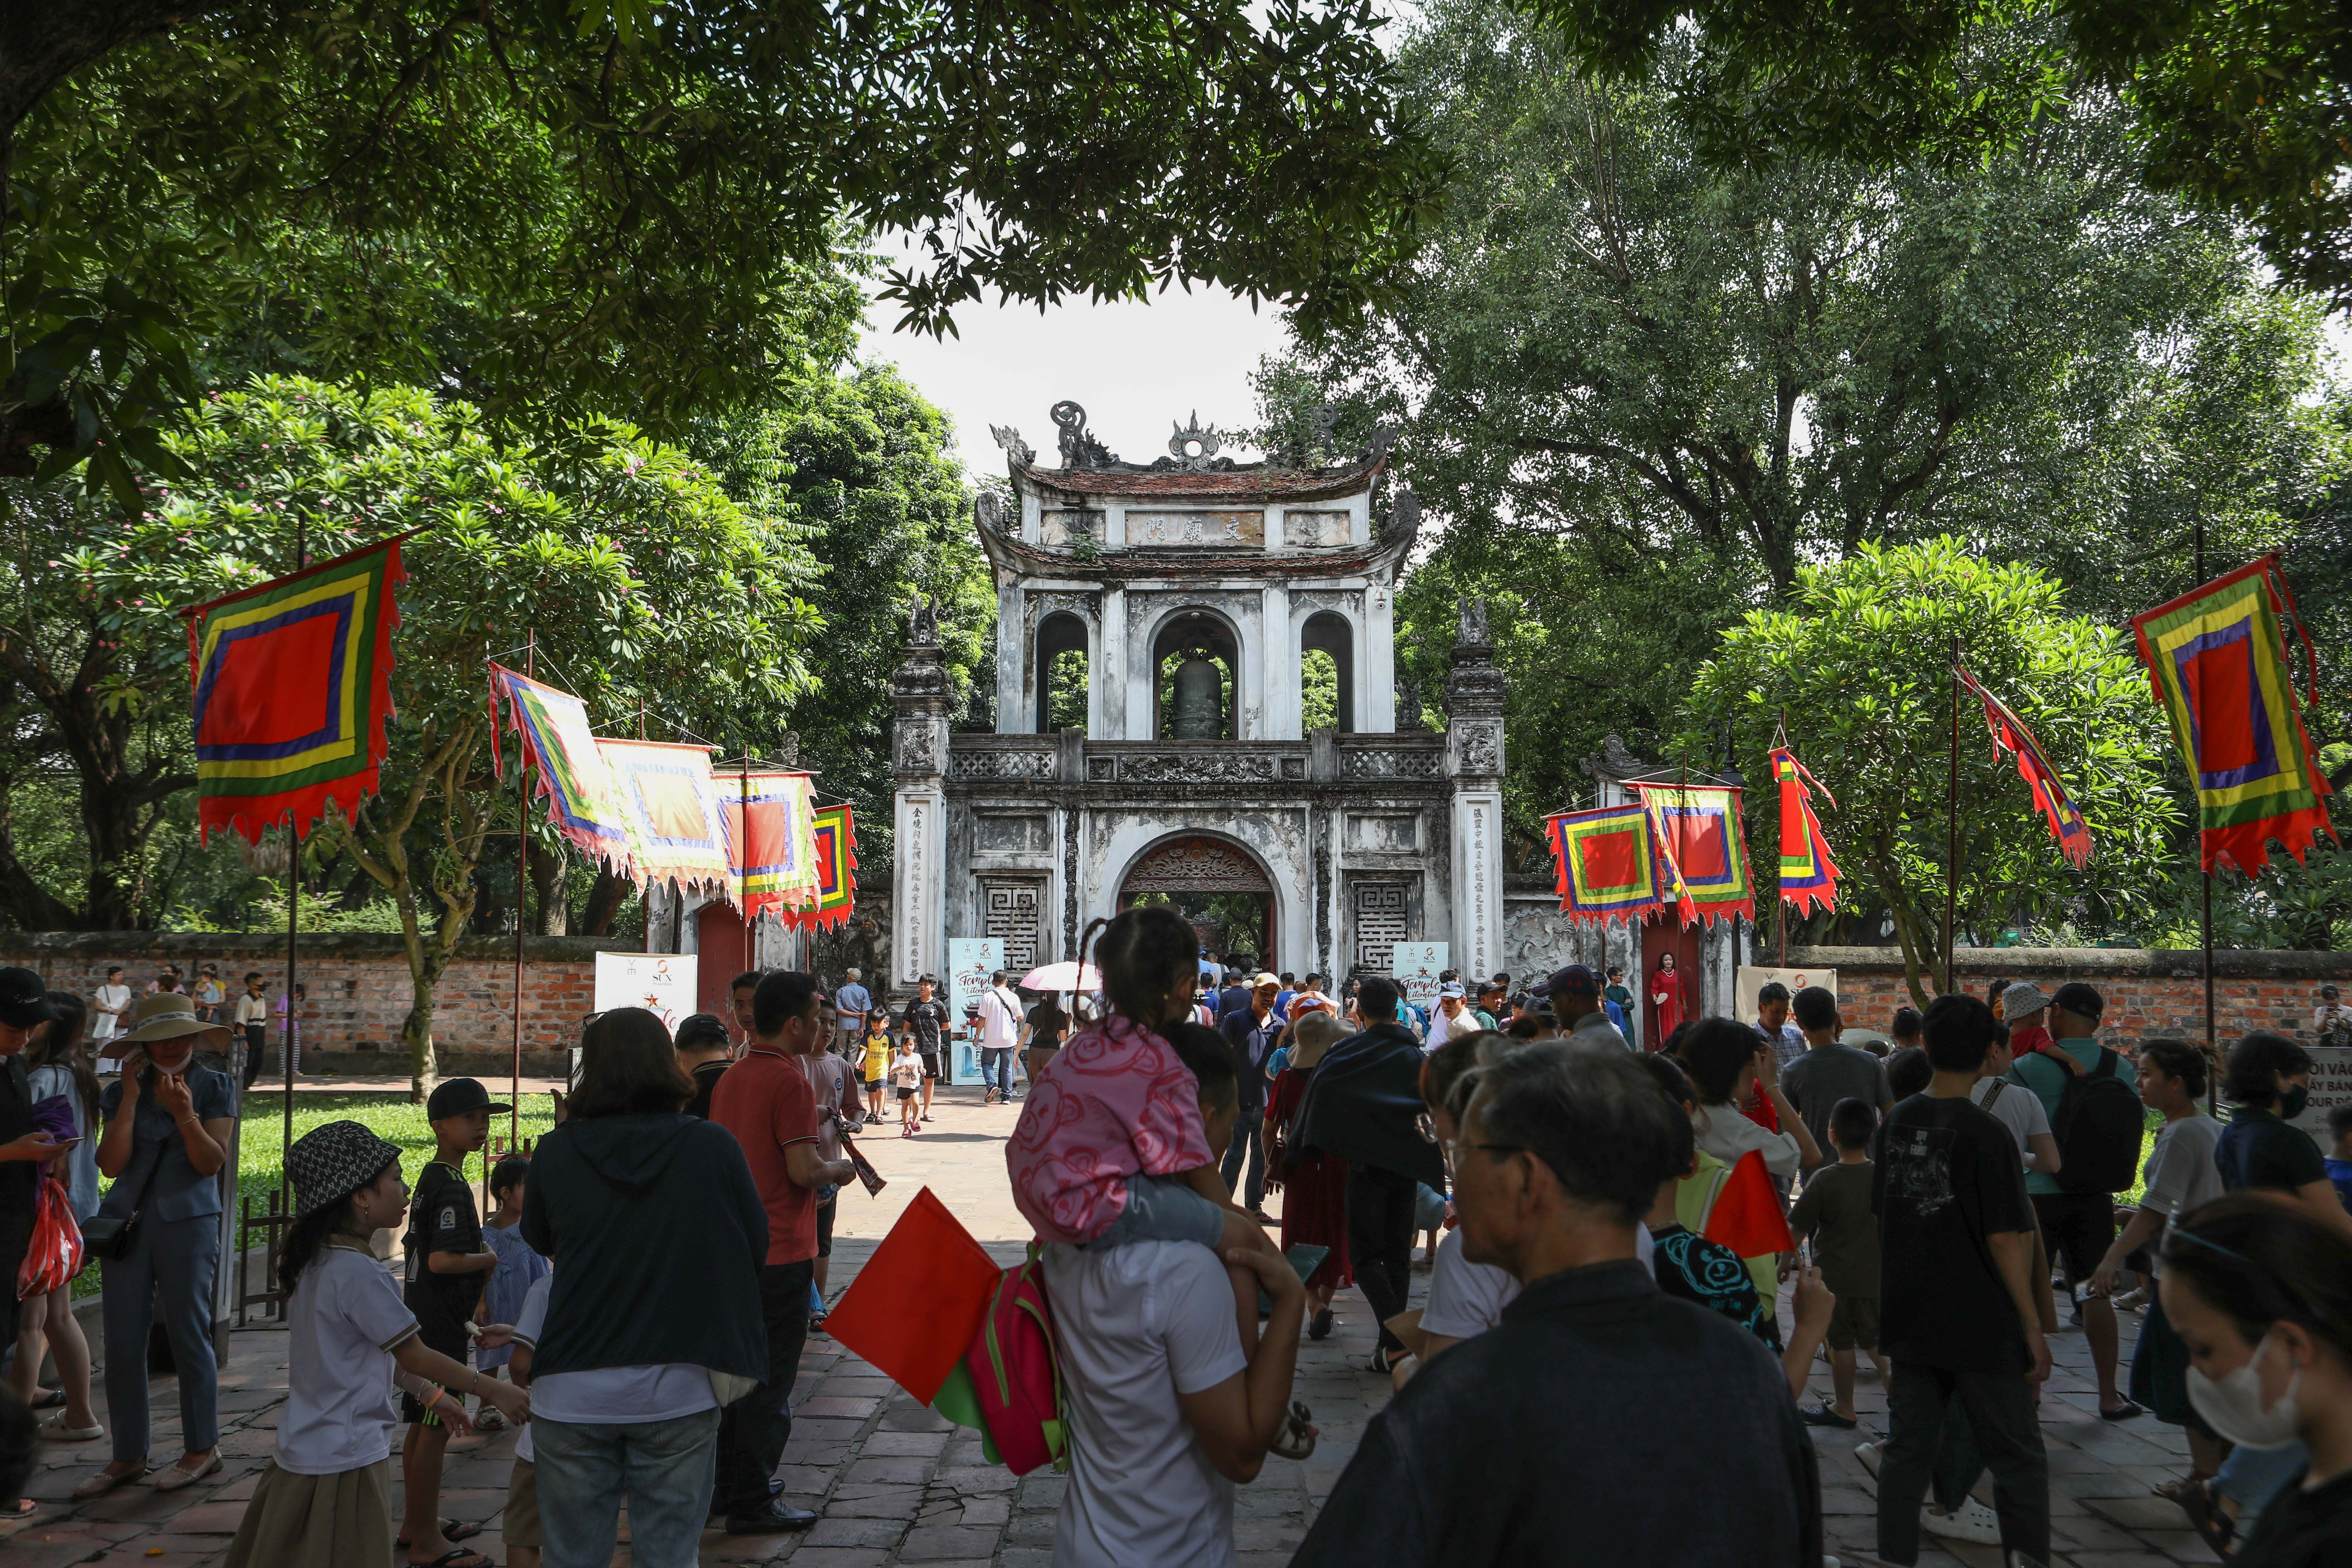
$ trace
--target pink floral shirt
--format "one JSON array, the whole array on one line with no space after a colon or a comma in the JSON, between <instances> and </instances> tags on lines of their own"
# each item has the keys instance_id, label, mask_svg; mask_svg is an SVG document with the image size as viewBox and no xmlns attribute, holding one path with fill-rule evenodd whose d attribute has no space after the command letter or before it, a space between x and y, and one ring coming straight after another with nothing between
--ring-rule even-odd
<instances>
[{"instance_id":1,"label":"pink floral shirt","mask_svg":"<svg viewBox=\"0 0 2352 1568\"><path fill-rule=\"evenodd\" d=\"M1211 1163L1194 1076L1163 1038L1116 1016L1078 1031L1037 1075L1006 1152L1015 1205L1045 1242L1080 1243L1101 1237L1124 1211L1129 1176L1169 1176Z\"/></svg>"}]
</instances>

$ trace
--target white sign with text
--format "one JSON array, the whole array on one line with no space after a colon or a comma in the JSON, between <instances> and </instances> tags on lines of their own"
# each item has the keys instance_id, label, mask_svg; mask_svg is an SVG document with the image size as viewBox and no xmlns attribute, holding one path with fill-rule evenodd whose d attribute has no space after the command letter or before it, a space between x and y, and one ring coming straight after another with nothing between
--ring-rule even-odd
<instances>
[{"instance_id":1,"label":"white sign with text","mask_svg":"<svg viewBox=\"0 0 2352 1568\"><path fill-rule=\"evenodd\" d=\"M678 1024L696 1010L697 960L694 955L598 952L594 957L593 1009L601 1013L623 1007L643 1007L656 1014L674 1036Z\"/></svg>"},{"instance_id":2,"label":"white sign with text","mask_svg":"<svg viewBox=\"0 0 2352 1568\"><path fill-rule=\"evenodd\" d=\"M1004 943L1003 938L952 938L948 940L948 1003L950 1014L950 1026L959 1037L945 1053L949 1059L942 1066L950 1083L970 1083L981 1080L977 1041L969 1022L970 1014L988 990L992 974L1004 966Z\"/></svg>"},{"instance_id":3,"label":"white sign with text","mask_svg":"<svg viewBox=\"0 0 2352 1568\"><path fill-rule=\"evenodd\" d=\"M1768 966L1740 966L1736 973L1735 1016L1752 1026L1759 1024L1758 994L1763 986L1776 981L1787 987L1791 996L1807 986L1819 986L1837 994L1837 975L1834 968L1807 969ZM1847 1019L1850 1025L1861 1026L1864 1020ZM1694 1010L1685 1005L1685 1016Z\"/></svg>"},{"instance_id":4,"label":"white sign with text","mask_svg":"<svg viewBox=\"0 0 2352 1568\"><path fill-rule=\"evenodd\" d=\"M1449 964L1450 945L1445 942L1396 942L1391 951L1391 973L1405 999L1427 1013L1434 1009L1439 983L1438 976Z\"/></svg>"}]
</instances>

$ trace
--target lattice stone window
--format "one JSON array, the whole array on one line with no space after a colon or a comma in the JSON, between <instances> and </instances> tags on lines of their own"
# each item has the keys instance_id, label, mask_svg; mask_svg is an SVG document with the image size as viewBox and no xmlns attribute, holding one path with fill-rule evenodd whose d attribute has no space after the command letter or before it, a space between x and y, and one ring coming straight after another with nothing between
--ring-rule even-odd
<instances>
[{"instance_id":1,"label":"lattice stone window","mask_svg":"<svg viewBox=\"0 0 2352 1568\"><path fill-rule=\"evenodd\" d=\"M1043 883L1035 879L983 879L982 883L982 937L1003 939L1006 972L1014 980L1036 967L1043 905Z\"/></svg>"},{"instance_id":2,"label":"lattice stone window","mask_svg":"<svg viewBox=\"0 0 2352 1568\"><path fill-rule=\"evenodd\" d=\"M1382 973L1391 972L1393 944L1408 939L1408 886L1399 882L1357 882L1353 889L1353 969Z\"/></svg>"}]
</instances>

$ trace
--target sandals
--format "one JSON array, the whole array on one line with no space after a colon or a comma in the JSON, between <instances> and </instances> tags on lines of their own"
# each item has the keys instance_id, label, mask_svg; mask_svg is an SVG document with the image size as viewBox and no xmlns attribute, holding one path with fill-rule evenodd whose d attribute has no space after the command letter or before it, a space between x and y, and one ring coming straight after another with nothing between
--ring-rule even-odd
<instances>
[{"instance_id":1,"label":"sandals","mask_svg":"<svg viewBox=\"0 0 2352 1568\"><path fill-rule=\"evenodd\" d=\"M483 1553L469 1548L457 1547L425 1564L413 1564L411 1568L497 1568L497 1564Z\"/></svg>"},{"instance_id":2,"label":"sandals","mask_svg":"<svg viewBox=\"0 0 2352 1568\"><path fill-rule=\"evenodd\" d=\"M2127 1398L2123 1403L2112 1410L2101 1410L2098 1415L2103 1421L2118 1422L2133 1418L2147 1413L2144 1406Z\"/></svg>"},{"instance_id":3,"label":"sandals","mask_svg":"<svg viewBox=\"0 0 2352 1568\"><path fill-rule=\"evenodd\" d=\"M481 1533L483 1526L478 1522L450 1519L439 1521L443 1538L453 1542L469 1539ZM395 1538L394 1547L405 1551L411 1543L405 1535Z\"/></svg>"},{"instance_id":4,"label":"sandals","mask_svg":"<svg viewBox=\"0 0 2352 1568\"><path fill-rule=\"evenodd\" d=\"M0 1509L0 1520L20 1520L31 1517L40 1506L37 1500L29 1498L22 1498L11 1506Z\"/></svg>"},{"instance_id":5,"label":"sandals","mask_svg":"<svg viewBox=\"0 0 2352 1568\"><path fill-rule=\"evenodd\" d=\"M38 1411L61 1408L68 1403L64 1389L45 1389L28 1403L28 1408Z\"/></svg>"},{"instance_id":6,"label":"sandals","mask_svg":"<svg viewBox=\"0 0 2352 1568\"><path fill-rule=\"evenodd\" d=\"M1384 1347L1375 1349L1363 1369L1370 1373L1384 1376L1390 1375L1393 1370L1393 1366Z\"/></svg>"},{"instance_id":7,"label":"sandals","mask_svg":"<svg viewBox=\"0 0 2352 1568\"><path fill-rule=\"evenodd\" d=\"M1849 1430L1858 1427L1859 1420L1841 1416L1827 1403L1801 1408L1800 1414L1803 1425Z\"/></svg>"},{"instance_id":8,"label":"sandals","mask_svg":"<svg viewBox=\"0 0 2352 1568\"><path fill-rule=\"evenodd\" d=\"M1333 1328L1333 1314L1331 1309L1326 1308L1315 1313L1308 1326L1307 1336L1310 1340L1320 1341L1328 1337Z\"/></svg>"},{"instance_id":9,"label":"sandals","mask_svg":"<svg viewBox=\"0 0 2352 1568\"><path fill-rule=\"evenodd\" d=\"M2189 1483L2176 1493L2166 1493L2162 1488L2155 1489L2159 1494L2171 1496L2188 1516L2200 1539L2218 1556L2226 1559L2233 1554L2236 1528L2234 1520L2222 1510L2210 1479L2187 1479Z\"/></svg>"},{"instance_id":10,"label":"sandals","mask_svg":"<svg viewBox=\"0 0 2352 1568\"><path fill-rule=\"evenodd\" d=\"M1303 1461L1314 1453L1318 1440L1317 1429L1311 1426L1311 1413L1303 1403L1294 1402L1286 1415L1282 1425L1267 1451L1280 1458Z\"/></svg>"}]
</instances>

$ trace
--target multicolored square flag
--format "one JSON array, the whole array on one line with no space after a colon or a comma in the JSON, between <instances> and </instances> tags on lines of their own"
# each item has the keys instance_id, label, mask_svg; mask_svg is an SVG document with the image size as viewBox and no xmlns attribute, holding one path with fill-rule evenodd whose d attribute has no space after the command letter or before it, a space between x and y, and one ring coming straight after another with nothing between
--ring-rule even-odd
<instances>
[{"instance_id":1,"label":"multicolored square flag","mask_svg":"<svg viewBox=\"0 0 2352 1568\"><path fill-rule=\"evenodd\" d=\"M1796 905L1801 916L1815 908L1834 909L1838 871L1811 802L1811 788L1821 787L1785 746L1770 752L1771 768L1780 791L1780 898ZM1823 788L1823 796L1835 805L1834 798Z\"/></svg>"},{"instance_id":2,"label":"multicolored square flag","mask_svg":"<svg viewBox=\"0 0 2352 1568\"><path fill-rule=\"evenodd\" d=\"M595 743L614 780L617 799L626 817L635 867L632 879L641 887L667 882L682 887L709 887L731 901L737 893L727 820L721 802L722 782L713 774L709 748L699 744L601 738Z\"/></svg>"},{"instance_id":3,"label":"multicolored square flag","mask_svg":"<svg viewBox=\"0 0 2352 1568\"><path fill-rule=\"evenodd\" d=\"M499 765L499 702L522 741L524 763L536 770L537 792L547 800L550 824L593 863L604 865L621 877L635 878L636 849L633 830L614 777L590 726L583 702L576 697L495 663L490 666L493 763Z\"/></svg>"},{"instance_id":4,"label":"multicolored square flag","mask_svg":"<svg viewBox=\"0 0 2352 1568\"><path fill-rule=\"evenodd\" d=\"M1700 918L1743 916L1753 920L1754 894L1741 826L1741 790L1733 787L1629 784L1651 813L1666 852Z\"/></svg>"},{"instance_id":5,"label":"multicolored square flag","mask_svg":"<svg viewBox=\"0 0 2352 1568\"><path fill-rule=\"evenodd\" d=\"M299 840L332 801L349 822L364 795L375 792L387 747L396 585L405 580L399 549L404 534L181 612L188 620L201 839L218 828L232 828L257 844L266 828L288 822Z\"/></svg>"},{"instance_id":6,"label":"multicolored square flag","mask_svg":"<svg viewBox=\"0 0 2352 1568\"><path fill-rule=\"evenodd\" d=\"M2336 838L2325 799L2332 790L2315 763L2287 663L2280 615L2294 613L2275 553L2269 555L2133 619L2138 647L2198 792L2202 869L2230 865L2251 876L2268 866L2269 841L2274 838L2299 862L2320 833ZM2315 686L2315 660L2305 637L2308 678Z\"/></svg>"},{"instance_id":7,"label":"multicolored square flag","mask_svg":"<svg viewBox=\"0 0 2352 1568\"><path fill-rule=\"evenodd\" d=\"M857 865L852 808L847 802L820 809L815 813L814 837L819 900L814 909L796 916L796 923L831 928L847 919L854 910L855 872Z\"/></svg>"},{"instance_id":8,"label":"multicolored square flag","mask_svg":"<svg viewBox=\"0 0 2352 1568\"><path fill-rule=\"evenodd\" d=\"M735 859L731 872L741 911L748 918L770 912L790 921L790 911L814 907L819 898L812 776L802 771L741 768L718 773L717 784Z\"/></svg>"},{"instance_id":9,"label":"multicolored square flag","mask_svg":"<svg viewBox=\"0 0 2352 1568\"><path fill-rule=\"evenodd\" d=\"M1650 914L1673 905L1684 904L1685 922L1692 917L1681 882L1648 809L1639 802L1556 815L1546 819L1556 864L1556 889L1561 899L1560 910L1577 919L1602 922L1620 919L1637 923Z\"/></svg>"},{"instance_id":10,"label":"multicolored square flag","mask_svg":"<svg viewBox=\"0 0 2352 1568\"><path fill-rule=\"evenodd\" d=\"M2032 803L2044 816L2063 853L2078 868L2086 868L2094 846L2085 818L2073 802L2036 737L2020 718L1966 669L1956 665L1954 673L1963 686L1980 700L1995 747L2013 754L2020 776L2031 786Z\"/></svg>"}]
</instances>

